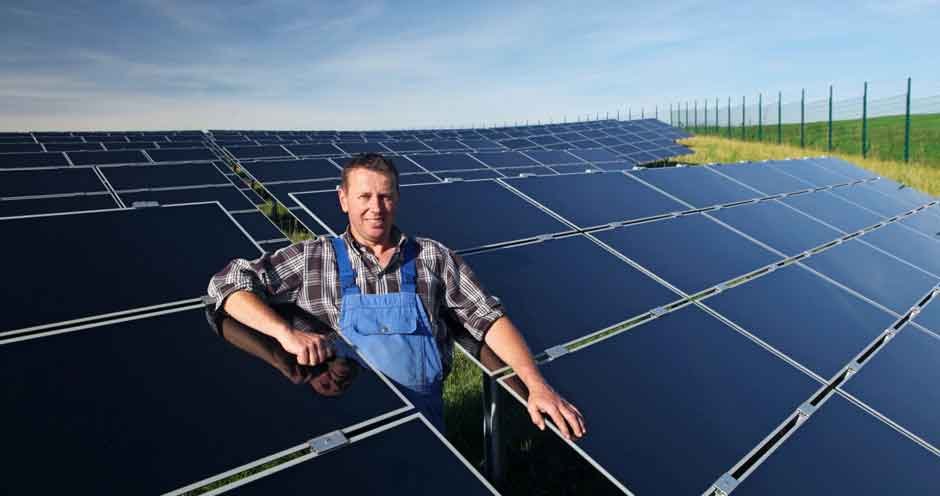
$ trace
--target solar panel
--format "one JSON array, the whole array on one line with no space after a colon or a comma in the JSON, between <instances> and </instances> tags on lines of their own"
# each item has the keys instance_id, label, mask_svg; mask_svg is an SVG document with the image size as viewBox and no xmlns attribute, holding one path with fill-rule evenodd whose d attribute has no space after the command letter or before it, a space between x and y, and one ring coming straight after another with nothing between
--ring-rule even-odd
<instances>
[{"instance_id":1,"label":"solar panel","mask_svg":"<svg viewBox=\"0 0 940 496\"><path fill-rule=\"evenodd\" d=\"M102 166L98 168L115 190L133 190L151 188L165 188L189 186L214 185L229 185L230 181L211 164L192 164L117 166Z\"/></svg>"},{"instance_id":2,"label":"solar panel","mask_svg":"<svg viewBox=\"0 0 940 496\"><path fill-rule=\"evenodd\" d=\"M817 187L850 182L850 179L842 175L831 172L808 161L800 160L787 160L781 161L768 162L768 166L808 182Z\"/></svg>"},{"instance_id":3,"label":"solar panel","mask_svg":"<svg viewBox=\"0 0 940 496\"><path fill-rule=\"evenodd\" d=\"M243 213L234 213L232 215L236 222L243 227L254 240L260 241L280 239L285 237L284 233L269 219L262 212L247 212Z\"/></svg>"},{"instance_id":4,"label":"solar panel","mask_svg":"<svg viewBox=\"0 0 940 496\"><path fill-rule=\"evenodd\" d=\"M510 139L499 141L502 145L512 150L521 150L529 148L535 148L538 146L527 139L521 138L516 139Z\"/></svg>"},{"instance_id":5,"label":"solar panel","mask_svg":"<svg viewBox=\"0 0 940 496\"><path fill-rule=\"evenodd\" d=\"M533 166L531 167L520 167L502 168L498 169L500 173L507 177L515 177L535 175L538 176L550 176L557 175L553 169L542 166ZM566 167L564 166L556 166L559 167Z\"/></svg>"},{"instance_id":6,"label":"solar panel","mask_svg":"<svg viewBox=\"0 0 940 496\"><path fill-rule=\"evenodd\" d=\"M734 495L798 494L811 496L832 494L834 490L846 494L931 494L940 486L940 458L914 443L892 428L836 394L828 401L779 449L735 489ZM903 463L884 464L885 460L903 460Z\"/></svg>"},{"instance_id":7,"label":"solar panel","mask_svg":"<svg viewBox=\"0 0 940 496\"><path fill-rule=\"evenodd\" d=\"M873 189L898 201L905 202L910 206L919 206L933 201L934 199L925 194L918 191L913 188L885 178L881 178L876 181L871 182L860 185L860 187Z\"/></svg>"},{"instance_id":8,"label":"solar panel","mask_svg":"<svg viewBox=\"0 0 940 496\"><path fill-rule=\"evenodd\" d=\"M297 157L305 156L332 156L341 155L343 152L332 144L330 143L325 143L321 144L311 144L287 145L286 148Z\"/></svg>"},{"instance_id":9,"label":"solar panel","mask_svg":"<svg viewBox=\"0 0 940 496\"><path fill-rule=\"evenodd\" d=\"M68 152L67 154L72 163L77 166L86 165L125 164L146 163L150 163L150 161L141 151L135 150L119 150L117 151L84 151Z\"/></svg>"},{"instance_id":10,"label":"solar panel","mask_svg":"<svg viewBox=\"0 0 940 496\"><path fill-rule=\"evenodd\" d=\"M17 399L4 407L5 422L0 427L5 445L21 455L7 461L3 486L14 492L56 493L60 492L137 494L169 491L295 446L315 436L364 422L406 407L400 397L377 376L351 359L334 360L328 367L300 367L272 340L254 331L224 324L225 334L235 347L210 331L202 308L185 310L0 346L3 396ZM348 378L339 396L332 393L333 375L342 374ZM56 473L56 477L36 477L36 461ZM53 440L58 444L54 450L40 440ZM207 281L208 273L201 273L202 287ZM141 462L142 449L146 451L146 463ZM277 412L277 421L271 421L271 412Z\"/></svg>"},{"instance_id":11,"label":"solar panel","mask_svg":"<svg viewBox=\"0 0 940 496\"><path fill-rule=\"evenodd\" d=\"M123 142L119 143L108 143L104 145L109 150L135 150L154 149L156 148L156 144L152 142Z\"/></svg>"},{"instance_id":12,"label":"solar panel","mask_svg":"<svg viewBox=\"0 0 940 496\"><path fill-rule=\"evenodd\" d=\"M80 142L73 143L45 143L44 146L45 150L49 152L76 151L99 151L105 149L101 143L97 142L90 143Z\"/></svg>"},{"instance_id":13,"label":"solar panel","mask_svg":"<svg viewBox=\"0 0 940 496\"><path fill-rule=\"evenodd\" d=\"M882 218L850 203L826 191L787 197L781 201L846 232L852 232L870 226L879 222Z\"/></svg>"},{"instance_id":14,"label":"solar panel","mask_svg":"<svg viewBox=\"0 0 940 496\"><path fill-rule=\"evenodd\" d=\"M209 148L180 148L178 149L169 149L149 150L145 153L155 162L185 162L190 161L194 162L219 160Z\"/></svg>"},{"instance_id":15,"label":"solar panel","mask_svg":"<svg viewBox=\"0 0 940 496\"><path fill-rule=\"evenodd\" d=\"M791 265L707 299L704 303L749 332L827 380L838 372L885 329L891 325L896 318L798 265Z\"/></svg>"},{"instance_id":16,"label":"solar panel","mask_svg":"<svg viewBox=\"0 0 940 496\"><path fill-rule=\"evenodd\" d=\"M616 162L607 162L595 165L597 169L607 171L624 171L631 170L635 167L638 162L633 161L629 158ZM571 166L553 166L556 167L573 167Z\"/></svg>"},{"instance_id":17,"label":"solar panel","mask_svg":"<svg viewBox=\"0 0 940 496\"><path fill-rule=\"evenodd\" d=\"M867 179L877 177L876 175L860 167L835 157L819 157L810 159L813 163L830 171L853 180Z\"/></svg>"},{"instance_id":18,"label":"solar panel","mask_svg":"<svg viewBox=\"0 0 940 496\"><path fill-rule=\"evenodd\" d=\"M37 152L44 152L42 145L35 143L0 143L0 153L14 153Z\"/></svg>"},{"instance_id":19,"label":"solar panel","mask_svg":"<svg viewBox=\"0 0 940 496\"><path fill-rule=\"evenodd\" d=\"M0 168L16 168L39 167L54 167L67 166L71 165L62 152L50 152L48 153L8 153L0 154Z\"/></svg>"},{"instance_id":20,"label":"solar panel","mask_svg":"<svg viewBox=\"0 0 940 496\"><path fill-rule=\"evenodd\" d=\"M899 258L935 275L940 275L940 242L930 238L896 223L891 223L864 235L861 239Z\"/></svg>"},{"instance_id":21,"label":"solar panel","mask_svg":"<svg viewBox=\"0 0 940 496\"><path fill-rule=\"evenodd\" d=\"M804 214L777 201L764 201L710 212L709 215L782 252L791 256L840 238L843 234Z\"/></svg>"},{"instance_id":22,"label":"solar panel","mask_svg":"<svg viewBox=\"0 0 940 496\"><path fill-rule=\"evenodd\" d=\"M470 254L464 258L478 277L492 293L499 297L532 350L537 352L587 335L679 299L677 295L583 236L573 236L537 243ZM511 268L512 277L506 275L507 268Z\"/></svg>"},{"instance_id":23,"label":"solar panel","mask_svg":"<svg viewBox=\"0 0 940 496\"><path fill-rule=\"evenodd\" d=\"M582 159L565 151L559 151L555 150L547 151L541 151L536 150L524 152L525 154L541 164L548 165L582 164L586 163Z\"/></svg>"},{"instance_id":24,"label":"solar panel","mask_svg":"<svg viewBox=\"0 0 940 496\"><path fill-rule=\"evenodd\" d=\"M926 209L912 216L903 218L899 222L928 236L935 239L940 239L940 215L940 207L935 206Z\"/></svg>"},{"instance_id":25,"label":"solar panel","mask_svg":"<svg viewBox=\"0 0 940 496\"><path fill-rule=\"evenodd\" d=\"M544 234L568 231L568 227L541 211L507 189L492 181L465 181L423 185L403 186L397 212L396 223L404 232L412 236L430 237L443 243L452 249L459 250L529 238ZM336 193L332 192L293 195L298 202L323 221L336 233L342 232L347 223L347 216L339 209ZM464 208L469 204L475 205L473 209Z\"/></svg>"},{"instance_id":26,"label":"solar panel","mask_svg":"<svg viewBox=\"0 0 940 496\"><path fill-rule=\"evenodd\" d=\"M181 141L163 142L159 142L159 146L161 150L171 149L182 149L205 148L205 143L200 140L198 141ZM207 159L206 158L198 159L188 159L191 160L214 160L218 158L214 156Z\"/></svg>"},{"instance_id":27,"label":"solar panel","mask_svg":"<svg viewBox=\"0 0 940 496\"><path fill-rule=\"evenodd\" d=\"M615 222L645 218L688 209L681 204L654 190L621 174L589 174L562 176L533 177L517 179L507 179L506 183L583 229ZM589 201L592 197L602 201Z\"/></svg>"},{"instance_id":28,"label":"solar panel","mask_svg":"<svg viewBox=\"0 0 940 496\"><path fill-rule=\"evenodd\" d=\"M326 159L299 159L301 160L269 161L245 163L241 166L257 180L261 182L308 180L334 178L340 178L341 169Z\"/></svg>"},{"instance_id":29,"label":"solar panel","mask_svg":"<svg viewBox=\"0 0 940 496\"><path fill-rule=\"evenodd\" d=\"M573 149L569 152L585 160L593 163L612 162L620 160L620 157L608 150L604 149Z\"/></svg>"},{"instance_id":30,"label":"solar panel","mask_svg":"<svg viewBox=\"0 0 940 496\"><path fill-rule=\"evenodd\" d=\"M379 153L387 153L391 150L385 147L380 143L376 142L339 142L333 144L345 152L351 155L376 152Z\"/></svg>"},{"instance_id":31,"label":"solar panel","mask_svg":"<svg viewBox=\"0 0 940 496\"><path fill-rule=\"evenodd\" d=\"M0 170L0 198L65 194L76 193L107 192L107 189L96 174L93 168L71 168L22 170Z\"/></svg>"},{"instance_id":32,"label":"solar panel","mask_svg":"<svg viewBox=\"0 0 940 496\"><path fill-rule=\"evenodd\" d=\"M73 212L114 208L120 207L110 194L99 193L97 194L79 194L75 195L13 200L0 199L0 217L13 217L29 215L46 214L65 212Z\"/></svg>"},{"instance_id":33,"label":"solar panel","mask_svg":"<svg viewBox=\"0 0 940 496\"><path fill-rule=\"evenodd\" d=\"M193 298L204 294L208 276L234 257L256 257L260 251L216 204L179 207L115 210L103 212L57 215L1 220L0 229L12 239L29 240L30 256L37 260L53 261L62 259L62 240L68 240L68 259L65 263L11 264L6 271L7 276L17 281L17 291L7 292L5 312L0 320L0 332ZM10 260L20 255L23 247L4 243L0 248L3 258Z\"/></svg>"},{"instance_id":34,"label":"solar panel","mask_svg":"<svg viewBox=\"0 0 940 496\"><path fill-rule=\"evenodd\" d=\"M633 171L628 174L636 177L696 207L705 207L714 205L731 203L766 196L719 175L704 167L686 167L684 168L661 168Z\"/></svg>"},{"instance_id":35,"label":"solar panel","mask_svg":"<svg viewBox=\"0 0 940 496\"><path fill-rule=\"evenodd\" d=\"M841 197L854 203L874 211L885 217L890 217L912 209L910 206L904 203L897 201L869 188L853 187L842 187L831 190L834 195Z\"/></svg>"},{"instance_id":36,"label":"solar panel","mask_svg":"<svg viewBox=\"0 0 940 496\"><path fill-rule=\"evenodd\" d=\"M227 211L255 210L255 205L247 198L232 184L222 185L176 189L161 189L130 191L119 191L118 195L126 206L132 206L136 202L156 202L163 205L219 201Z\"/></svg>"},{"instance_id":37,"label":"solar panel","mask_svg":"<svg viewBox=\"0 0 940 496\"><path fill-rule=\"evenodd\" d=\"M604 341L540 365L540 369L553 388L578 407L587 420L589 432L577 446L633 494L701 494L723 472L759 442L818 388L819 384L696 307L688 306ZM727 405L720 415L711 410Z\"/></svg>"},{"instance_id":38,"label":"solar panel","mask_svg":"<svg viewBox=\"0 0 940 496\"><path fill-rule=\"evenodd\" d=\"M461 151L468 150L468 147L456 140L450 139L429 139L423 141L427 146L434 150L441 151Z\"/></svg>"},{"instance_id":39,"label":"solar panel","mask_svg":"<svg viewBox=\"0 0 940 496\"><path fill-rule=\"evenodd\" d=\"M687 215L673 219L626 226L621 228L598 232L593 235L686 293L691 294L740 276L777 261L779 257L740 235L701 215ZM699 240L695 243L690 243L686 240Z\"/></svg>"},{"instance_id":40,"label":"solar panel","mask_svg":"<svg viewBox=\"0 0 940 496\"><path fill-rule=\"evenodd\" d=\"M714 171L738 181L759 191L768 196L777 194L793 192L810 189L814 185L783 173L762 163L737 164L713 166L707 166Z\"/></svg>"},{"instance_id":41,"label":"solar panel","mask_svg":"<svg viewBox=\"0 0 940 496\"><path fill-rule=\"evenodd\" d=\"M440 172L442 171L435 172L437 176L443 179L458 179L467 180L490 179L497 179L505 176L498 171L491 169L481 169L479 170L447 171Z\"/></svg>"},{"instance_id":42,"label":"solar panel","mask_svg":"<svg viewBox=\"0 0 940 496\"><path fill-rule=\"evenodd\" d=\"M851 240L806 259L803 263L871 299L896 312L904 313L937 283L939 279L930 276L857 240Z\"/></svg>"},{"instance_id":43,"label":"solar panel","mask_svg":"<svg viewBox=\"0 0 940 496\"><path fill-rule=\"evenodd\" d=\"M340 179L333 179L331 180L325 180L303 181L283 183L267 183L263 184L264 188L279 202L287 206L294 206L297 204L289 197L289 193L315 191L327 191L335 193L335 189L340 183Z\"/></svg>"},{"instance_id":44,"label":"solar panel","mask_svg":"<svg viewBox=\"0 0 940 496\"><path fill-rule=\"evenodd\" d=\"M400 153L415 152L419 152L432 151L429 147L418 141L406 140L401 141L392 141L382 142L385 146L394 152Z\"/></svg>"},{"instance_id":45,"label":"solar panel","mask_svg":"<svg viewBox=\"0 0 940 496\"><path fill-rule=\"evenodd\" d=\"M419 165L432 172L454 170L487 169L486 165L464 153L455 153L451 154L421 155L413 155L409 157Z\"/></svg>"},{"instance_id":46,"label":"solar panel","mask_svg":"<svg viewBox=\"0 0 940 496\"><path fill-rule=\"evenodd\" d=\"M239 159L262 158L291 158L290 153L280 145L263 145L261 146L227 146L226 148L234 157Z\"/></svg>"},{"instance_id":47,"label":"solar panel","mask_svg":"<svg viewBox=\"0 0 940 496\"><path fill-rule=\"evenodd\" d=\"M538 163L518 152L480 152L472 154L476 159L493 168L513 167L534 166L539 165Z\"/></svg>"},{"instance_id":48,"label":"solar panel","mask_svg":"<svg viewBox=\"0 0 940 496\"><path fill-rule=\"evenodd\" d=\"M476 150L493 150L504 149L503 146L493 141L485 139L461 139L462 143L463 143L470 148Z\"/></svg>"}]
</instances>

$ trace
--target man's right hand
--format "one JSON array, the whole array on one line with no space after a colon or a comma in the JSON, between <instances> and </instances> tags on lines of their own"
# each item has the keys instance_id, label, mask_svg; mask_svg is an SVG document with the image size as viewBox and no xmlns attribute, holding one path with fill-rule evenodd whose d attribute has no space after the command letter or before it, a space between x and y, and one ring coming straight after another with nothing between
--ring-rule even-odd
<instances>
[{"instance_id":1,"label":"man's right hand","mask_svg":"<svg viewBox=\"0 0 940 496\"><path fill-rule=\"evenodd\" d=\"M288 352L296 356L297 362L302 365L314 366L325 362L334 356L334 353L330 338L322 335L304 332L294 329L289 329L277 338L281 346Z\"/></svg>"}]
</instances>

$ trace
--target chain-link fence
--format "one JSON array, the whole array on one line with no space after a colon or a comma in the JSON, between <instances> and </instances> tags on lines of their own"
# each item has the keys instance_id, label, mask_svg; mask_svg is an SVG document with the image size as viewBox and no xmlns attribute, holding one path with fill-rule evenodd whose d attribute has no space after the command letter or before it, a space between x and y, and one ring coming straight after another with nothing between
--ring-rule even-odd
<instances>
[{"instance_id":1,"label":"chain-link fence","mask_svg":"<svg viewBox=\"0 0 940 496\"><path fill-rule=\"evenodd\" d=\"M758 94L751 97L706 99L670 104L667 122L700 135L712 135L744 140L786 144L824 151L834 151L888 160L923 162L940 166L940 90L931 96L915 96L911 91L911 80L907 79L903 92L883 96L873 94L873 87L867 83L860 85L861 95L840 99L832 85L828 86L825 97L807 100L805 89L798 95L799 99L784 102L784 94ZM895 84L892 91L899 90Z\"/></svg>"}]
</instances>

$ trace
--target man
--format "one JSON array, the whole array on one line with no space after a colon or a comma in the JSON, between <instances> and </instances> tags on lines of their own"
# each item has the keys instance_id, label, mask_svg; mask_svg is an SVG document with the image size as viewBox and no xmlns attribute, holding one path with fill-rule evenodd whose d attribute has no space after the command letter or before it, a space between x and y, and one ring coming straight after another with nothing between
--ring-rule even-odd
<instances>
[{"instance_id":1,"label":"man","mask_svg":"<svg viewBox=\"0 0 940 496\"><path fill-rule=\"evenodd\" d=\"M541 376L522 337L503 311L498 299L486 293L462 258L436 241L423 238L410 239L393 225L399 197L398 172L391 161L373 153L355 157L343 168L341 186L338 191L340 206L349 219L348 229L337 239L322 238L295 244L253 261L235 260L210 280L209 291L218 308L237 320L276 339L301 364L316 365L332 357L329 338L292 329L267 303L294 303L340 332L375 366L396 383L411 402L441 429L443 425L442 384L452 358L453 335L440 314L448 310L476 339L484 341L507 365L511 366L529 390L528 409L533 423L544 430L543 413L549 415L565 438L582 437L586 429L580 412L556 393Z\"/></svg>"}]
</instances>

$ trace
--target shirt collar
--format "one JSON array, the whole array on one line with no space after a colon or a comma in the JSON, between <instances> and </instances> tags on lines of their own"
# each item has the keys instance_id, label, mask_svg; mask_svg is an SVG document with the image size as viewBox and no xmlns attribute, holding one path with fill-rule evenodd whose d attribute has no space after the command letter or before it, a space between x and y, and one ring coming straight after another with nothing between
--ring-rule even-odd
<instances>
[{"instance_id":1,"label":"shirt collar","mask_svg":"<svg viewBox=\"0 0 940 496\"><path fill-rule=\"evenodd\" d=\"M364 251L368 251L367 248L360 244L351 233L348 224L346 229L340 237L346 241L346 243L353 247L358 254ZM396 244L397 248L396 252L400 252L402 247L408 238L397 226L393 225L390 233L391 239L397 240Z\"/></svg>"}]
</instances>

